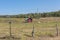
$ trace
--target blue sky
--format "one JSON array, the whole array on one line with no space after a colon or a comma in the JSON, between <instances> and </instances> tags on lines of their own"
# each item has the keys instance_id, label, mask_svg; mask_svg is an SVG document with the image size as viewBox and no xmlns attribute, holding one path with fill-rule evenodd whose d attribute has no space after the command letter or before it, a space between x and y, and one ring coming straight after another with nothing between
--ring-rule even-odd
<instances>
[{"instance_id":1,"label":"blue sky","mask_svg":"<svg viewBox=\"0 0 60 40\"><path fill-rule=\"evenodd\" d=\"M25 13L28 13L35 12L33 13L37 12L37 8L38 8L38 12L45 12L56 11L60 10L60 0L0 0L0 15L13 15Z\"/></svg>"}]
</instances>

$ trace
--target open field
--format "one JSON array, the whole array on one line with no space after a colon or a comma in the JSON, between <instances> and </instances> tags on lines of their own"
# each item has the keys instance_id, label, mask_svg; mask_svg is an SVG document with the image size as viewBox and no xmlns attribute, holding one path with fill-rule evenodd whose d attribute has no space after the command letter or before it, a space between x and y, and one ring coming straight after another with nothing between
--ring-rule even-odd
<instances>
[{"instance_id":1,"label":"open field","mask_svg":"<svg viewBox=\"0 0 60 40\"><path fill-rule=\"evenodd\" d=\"M31 40L33 39L32 36L33 25L34 27L34 40L60 40L59 38L60 36L60 17L47 17L47 18L33 19L33 22L31 23L24 23L25 19L24 21L25 18L9 18L11 19L7 18L0 18L0 37L2 37L7 36L5 37L9 36L10 32L9 27L9 22L8 24L9 21L7 20L11 20L12 21L11 26L12 29L11 30L12 35L17 38L21 38L16 40ZM59 34L58 32L59 36L57 38L56 34L57 36L56 25L57 23L58 30ZM6 39L2 39L0 40L4 40ZM13 39L15 40L17 39ZM7 40L8 40L8 39L7 38Z\"/></svg>"}]
</instances>

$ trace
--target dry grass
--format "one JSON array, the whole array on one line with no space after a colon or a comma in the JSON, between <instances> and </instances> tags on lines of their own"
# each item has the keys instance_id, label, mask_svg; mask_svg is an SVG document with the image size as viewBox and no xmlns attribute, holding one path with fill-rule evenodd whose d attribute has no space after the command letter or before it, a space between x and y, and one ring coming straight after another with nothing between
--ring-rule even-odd
<instances>
[{"instance_id":1,"label":"dry grass","mask_svg":"<svg viewBox=\"0 0 60 40\"><path fill-rule=\"evenodd\" d=\"M46 40L49 40L47 38L51 39L51 40L56 38L57 39L60 37L52 37L52 38L48 36L56 36L56 24L58 24L59 32L60 30L60 26L59 28L60 24L60 17L47 17L47 18L33 19L33 22L31 23L24 23L24 18L11 18L10 20L12 21L11 27L12 29L11 28L12 34L13 35L16 37L22 38L20 39L23 40L32 40L33 39L31 35L32 30L33 28L33 24L35 28L34 31L35 29L34 34L35 40L41 40L39 39L43 40L44 40L45 37L42 38L44 39L41 39L41 36L46 36L47 34ZM7 18L0 18L0 36L9 36L9 25L8 20L10 19Z\"/></svg>"}]
</instances>

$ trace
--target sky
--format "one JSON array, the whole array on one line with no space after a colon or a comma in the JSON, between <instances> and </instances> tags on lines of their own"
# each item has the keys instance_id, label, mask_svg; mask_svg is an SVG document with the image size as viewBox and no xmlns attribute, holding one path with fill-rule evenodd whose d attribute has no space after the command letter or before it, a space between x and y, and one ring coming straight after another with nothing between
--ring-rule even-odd
<instances>
[{"instance_id":1,"label":"sky","mask_svg":"<svg viewBox=\"0 0 60 40\"><path fill-rule=\"evenodd\" d=\"M56 11L60 10L60 0L0 0L0 15L11 15L24 14L29 13L42 12L47 12Z\"/></svg>"}]
</instances>

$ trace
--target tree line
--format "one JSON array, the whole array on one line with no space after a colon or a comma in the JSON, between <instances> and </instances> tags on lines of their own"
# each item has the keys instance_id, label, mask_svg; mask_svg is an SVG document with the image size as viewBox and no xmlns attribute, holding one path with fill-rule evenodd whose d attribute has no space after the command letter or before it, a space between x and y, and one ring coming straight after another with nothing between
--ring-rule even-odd
<instances>
[{"instance_id":1,"label":"tree line","mask_svg":"<svg viewBox=\"0 0 60 40\"><path fill-rule=\"evenodd\" d=\"M38 13L31 13L25 14L13 15L3 15L1 16L0 14L0 18L4 17L2 18L9 18L7 17L14 18L28 18L30 15L31 18L35 18L46 17L60 17L60 11L55 11L57 12L50 12Z\"/></svg>"}]
</instances>

